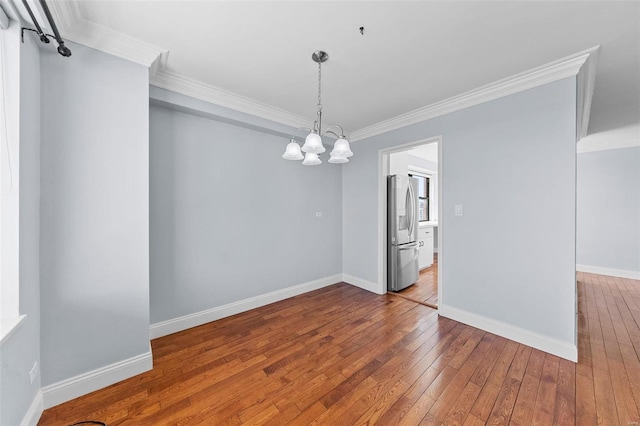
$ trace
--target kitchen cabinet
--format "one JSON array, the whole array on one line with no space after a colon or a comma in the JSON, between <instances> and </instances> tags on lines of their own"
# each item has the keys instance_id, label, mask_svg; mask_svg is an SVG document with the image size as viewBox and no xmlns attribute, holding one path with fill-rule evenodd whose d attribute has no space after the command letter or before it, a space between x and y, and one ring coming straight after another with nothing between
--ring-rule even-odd
<instances>
[{"instance_id":1,"label":"kitchen cabinet","mask_svg":"<svg viewBox=\"0 0 640 426\"><path fill-rule=\"evenodd\" d=\"M434 254L434 236L433 227L429 226L425 226L423 227L419 227L418 234L418 243L419 253L418 257L419 269L423 269L428 267L433 264Z\"/></svg>"}]
</instances>

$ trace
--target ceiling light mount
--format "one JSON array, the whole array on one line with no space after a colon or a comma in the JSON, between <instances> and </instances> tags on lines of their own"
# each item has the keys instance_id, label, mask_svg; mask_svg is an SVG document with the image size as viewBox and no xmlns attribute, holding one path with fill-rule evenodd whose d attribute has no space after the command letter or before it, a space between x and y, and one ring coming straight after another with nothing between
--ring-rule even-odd
<instances>
[{"instance_id":1,"label":"ceiling light mount","mask_svg":"<svg viewBox=\"0 0 640 426\"><path fill-rule=\"evenodd\" d=\"M326 62L329 58L329 54L323 51L315 51L312 55L312 60L317 63L321 63Z\"/></svg>"},{"instance_id":2,"label":"ceiling light mount","mask_svg":"<svg viewBox=\"0 0 640 426\"><path fill-rule=\"evenodd\" d=\"M348 158L353 155L343 130L341 126L334 125L322 132L321 74L321 64L327 61L329 57L328 53L319 50L312 53L312 60L318 64L318 91L317 118L313 125L313 129L299 128L294 131L283 155L282 158L289 160L303 160L303 165L318 165L323 163L317 155L326 152L322 142L322 137L329 134L337 139L331 152L329 162L339 164L349 162ZM295 139L295 134L299 131L303 131L307 133L304 144L301 148ZM335 129L338 133L332 130ZM304 157L302 152L305 152Z\"/></svg>"}]
</instances>

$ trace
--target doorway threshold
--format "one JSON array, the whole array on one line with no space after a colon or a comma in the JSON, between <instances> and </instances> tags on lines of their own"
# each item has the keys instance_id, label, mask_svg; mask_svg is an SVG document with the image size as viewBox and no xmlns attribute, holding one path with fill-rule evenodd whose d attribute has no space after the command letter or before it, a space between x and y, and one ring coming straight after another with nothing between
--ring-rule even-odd
<instances>
[{"instance_id":1,"label":"doorway threshold","mask_svg":"<svg viewBox=\"0 0 640 426\"><path fill-rule=\"evenodd\" d=\"M429 302L417 300L413 298L394 292L390 291L386 293L389 294L403 298L403 299L411 301L428 307L433 309L438 310L438 305Z\"/></svg>"}]
</instances>

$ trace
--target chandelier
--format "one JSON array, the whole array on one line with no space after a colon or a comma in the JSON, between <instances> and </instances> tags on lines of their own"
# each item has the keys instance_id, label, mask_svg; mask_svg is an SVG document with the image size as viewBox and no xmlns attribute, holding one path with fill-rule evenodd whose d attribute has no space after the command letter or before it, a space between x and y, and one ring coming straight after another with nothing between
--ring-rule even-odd
<instances>
[{"instance_id":1,"label":"chandelier","mask_svg":"<svg viewBox=\"0 0 640 426\"><path fill-rule=\"evenodd\" d=\"M322 137L328 134L333 135L336 139L333 149L330 153L329 163L347 163L353 154L350 148L349 143L345 136L342 127L335 125L331 126L323 132L322 127L321 80L321 64L328 60L328 54L323 51L317 51L312 54L312 58L314 62L318 63L318 93L317 118L314 123L313 129L299 128L294 131L290 140L282 157L287 160L303 160L303 165L318 165L322 163L318 155L325 152L325 148L322 142ZM303 131L307 133L304 144L301 148L295 140L295 134L299 131ZM338 130L339 134L333 131L332 129Z\"/></svg>"}]
</instances>

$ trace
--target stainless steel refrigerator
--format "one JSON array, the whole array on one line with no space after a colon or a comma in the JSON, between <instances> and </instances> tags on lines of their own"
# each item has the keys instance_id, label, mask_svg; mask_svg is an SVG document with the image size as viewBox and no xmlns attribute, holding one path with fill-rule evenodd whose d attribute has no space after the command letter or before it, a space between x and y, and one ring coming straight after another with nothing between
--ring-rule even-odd
<instances>
[{"instance_id":1,"label":"stainless steel refrigerator","mask_svg":"<svg viewBox=\"0 0 640 426\"><path fill-rule=\"evenodd\" d=\"M418 184L417 179L404 175L392 175L387 177L387 218L388 248L387 252L388 262L387 273L388 277L387 284L388 290L399 291L411 285L417 281L419 272L418 255L418 215L417 190Z\"/></svg>"}]
</instances>

